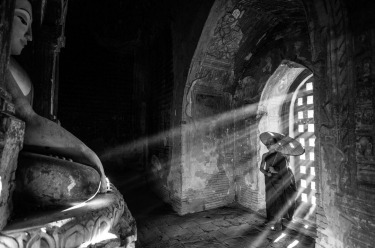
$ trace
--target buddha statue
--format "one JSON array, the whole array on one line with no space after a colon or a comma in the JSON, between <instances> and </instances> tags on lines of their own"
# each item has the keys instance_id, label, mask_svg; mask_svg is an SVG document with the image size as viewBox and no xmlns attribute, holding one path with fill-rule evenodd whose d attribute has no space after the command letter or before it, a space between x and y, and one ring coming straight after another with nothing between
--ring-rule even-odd
<instances>
[{"instance_id":1,"label":"buddha statue","mask_svg":"<svg viewBox=\"0 0 375 248\"><path fill-rule=\"evenodd\" d=\"M15 111L14 115L25 123L23 149L19 154L16 172L16 188L12 198L15 165L14 161L22 135L23 123L18 120L9 123L18 123L22 127L18 130L17 151L13 153L8 152L12 158L12 165L7 173L7 186L6 204L0 213L0 247L12 248L31 247L83 247L94 245L115 247L134 247L137 236L136 223L125 203L121 194L112 184L109 189L109 184L105 175L101 161L95 153L76 137L58 124L39 115L32 109L33 97L33 85L28 75L16 59L28 43L32 41L32 33L31 24L33 20L32 6L29 0L15 0L15 8L10 41L10 61L6 72L4 86L6 91L11 96ZM13 114L6 120L13 119ZM1 176L0 178L0 192L1 190Z\"/></svg>"},{"instance_id":2,"label":"buddha statue","mask_svg":"<svg viewBox=\"0 0 375 248\"><path fill-rule=\"evenodd\" d=\"M93 196L98 192L106 192L108 189L108 183L100 160L97 155L80 140L58 124L43 117L34 112L32 107L33 97L33 85L29 77L25 71L16 60L15 56L20 55L23 49L28 43L32 41L32 30L31 26L33 19L31 3L27 0L16 0L11 36L10 47L10 60L6 77L5 87L12 97L12 100L15 106L15 115L25 122L24 151L34 152L20 155L19 168L21 163L26 163L28 168L22 170L20 175L23 188L35 191L41 191L39 195L44 195L43 190L47 190L49 199L44 203L61 203L69 205L69 199L64 199L64 194L69 196L74 187L79 186L85 192L79 196L79 199L84 201ZM53 154L53 155L66 158L63 162L56 160L48 160L43 156L48 154ZM78 200L72 198L72 202ZM45 154L39 155L34 153Z\"/></svg>"}]
</instances>

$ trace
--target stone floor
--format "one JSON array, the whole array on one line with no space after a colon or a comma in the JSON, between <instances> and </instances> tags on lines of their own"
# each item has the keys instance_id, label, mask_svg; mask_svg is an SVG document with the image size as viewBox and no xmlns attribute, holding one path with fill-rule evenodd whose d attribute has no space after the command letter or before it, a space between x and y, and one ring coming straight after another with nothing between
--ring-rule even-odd
<instances>
[{"instance_id":1,"label":"stone floor","mask_svg":"<svg viewBox=\"0 0 375 248\"><path fill-rule=\"evenodd\" d=\"M288 248L296 247L300 248L305 247L314 248L314 239L304 234L308 233L304 227L292 224L280 231L272 231L262 225L264 222L264 217L240 206L234 205L217 209L181 216L177 215L169 206L164 203L151 192L141 173L129 171L126 176L130 178L112 179L112 181L124 196L130 210L137 221L138 235L138 240L136 244L136 248L224 248L253 248L257 247L262 248L271 247L275 248L279 247Z\"/></svg>"},{"instance_id":2,"label":"stone floor","mask_svg":"<svg viewBox=\"0 0 375 248\"><path fill-rule=\"evenodd\" d=\"M286 228L280 231L270 231L262 225L265 219L257 214L237 206L231 206L183 216L179 216L173 212L150 216L139 216L137 224L138 228L138 241L136 247L141 248L171 247L176 248L225 248L229 247L242 248L254 248L259 247L263 248L270 247L314 247L314 239L292 229Z\"/></svg>"}]
</instances>

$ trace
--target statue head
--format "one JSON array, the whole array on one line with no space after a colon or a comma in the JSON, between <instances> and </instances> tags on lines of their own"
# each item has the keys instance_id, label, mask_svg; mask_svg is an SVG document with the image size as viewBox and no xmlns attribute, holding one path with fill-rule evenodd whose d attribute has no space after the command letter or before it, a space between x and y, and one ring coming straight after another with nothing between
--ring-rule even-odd
<instances>
[{"instance_id":1,"label":"statue head","mask_svg":"<svg viewBox=\"0 0 375 248\"><path fill-rule=\"evenodd\" d=\"M31 27L32 19L32 10L31 3L27 0L16 0L14 15L13 23L12 28L10 46L10 55L19 55L27 44L27 42L32 40L32 31Z\"/></svg>"}]
</instances>

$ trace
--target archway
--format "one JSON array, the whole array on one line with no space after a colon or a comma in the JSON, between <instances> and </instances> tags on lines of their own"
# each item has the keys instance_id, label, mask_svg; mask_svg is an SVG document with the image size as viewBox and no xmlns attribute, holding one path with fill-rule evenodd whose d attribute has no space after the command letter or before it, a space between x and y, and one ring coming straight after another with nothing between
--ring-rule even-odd
<instances>
[{"instance_id":1,"label":"archway","mask_svg":"<svg viewBox=\"0 0 375 248\"><path fill-rule=\"evenodd\" d=\"M315 225L314 213L316 202L315 193L316 187L315 180L315 162L314 147L315 147L313 98L312 94L313 76L311 72L303 66L297 63L284 60L275 71L267 82L262 94L257 113L260 118L257 131L258 136L263 132L269 131L282 133L298 139L306 149L306 153L301 156L291 157L289 165L295 175L298 189L296 196L298 207L295 215L303 224L309 219L309 225ZM259 173L258 177L261 199L265 199L265 191L264 176ZM258 164L260 163L261 155L268 151L258 138L257 143L258 150L257 157ZM260 208L264 207L261 204Z\"/></svg>"}]
</instances>

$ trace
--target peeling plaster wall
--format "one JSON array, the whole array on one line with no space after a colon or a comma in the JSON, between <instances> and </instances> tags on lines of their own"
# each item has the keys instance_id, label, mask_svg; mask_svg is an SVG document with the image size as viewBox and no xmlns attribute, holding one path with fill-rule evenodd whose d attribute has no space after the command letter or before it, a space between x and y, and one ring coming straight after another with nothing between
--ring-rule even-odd
<instances>
[{"instance_id":1,"label":"peeling plaster wall","mask_svg":"<svg viewBox=\"0 0 375 248\"><path fill-rule=\"evenodd\" d=\"M216 115L226 112L228 104L224 96L208 94L201 90L195 96L193 116L190 122L191 126L185 135L186 153L184 153L186 159L183 169L183 183L182 192L185 205L185 209L187 212L203 210L225 205L233 201L234 197L233 178L233 167L231 161L231 157L226 155L231 151L227 148L231 138L225 131L230 127L221 122L221 118Z\"/></svg>"},{"instance_id":2,"label":"peeling plaster wall","mask_svg":"<svg viewBox=\"0 0 375 248\"><path fill-rule=\"evenodd\" d=\"M232 9L232 3L228 1L216 1L212 8L207 20L190 66L190 70L185 88L182 109L183 130L182 137L182 213L195 212L226 205L234 201L233 156L233 138L232 134L233 126L233 117L230 111L230 103L231 95L224 90L233 83L233 57L242 38L241 32L236 24L238 16ZM223 32L224 28L229 32Z\"/></svg>"},{"instance_id":3,"label":"peeling plaster wall","mask_svg":"<svg viewBox=\"0 0 375 248\"><path fill-rule=\"evenodd\" d=\"M176 212L180 214L186 213L183 192L183 170L186 156L185 149L185 142L186 136L189 131L190 126L184 118L185 114L185 95L186 84L189 72L189 68L201 34L206 20L214 0L209 0L205 1L197 0L186 1L182 0L171 1L171 9L173 20L171 24L172 34L173 70L174 73L173 78L174 82L173 91L172 107L170 116L171 126L173 133L170 137L171 153L169 158L170 168L165 181L161 181L169 191L168 200Z\"/></svg>"}]
</instances>

